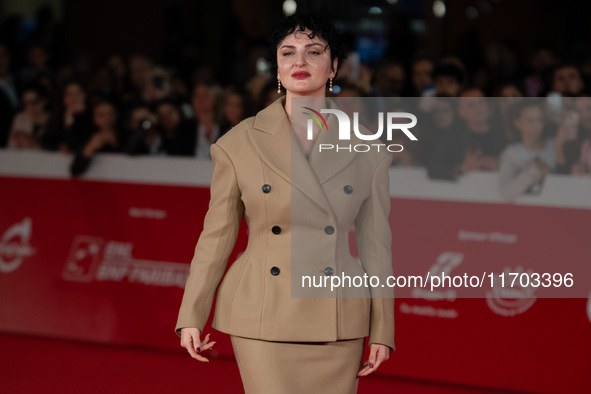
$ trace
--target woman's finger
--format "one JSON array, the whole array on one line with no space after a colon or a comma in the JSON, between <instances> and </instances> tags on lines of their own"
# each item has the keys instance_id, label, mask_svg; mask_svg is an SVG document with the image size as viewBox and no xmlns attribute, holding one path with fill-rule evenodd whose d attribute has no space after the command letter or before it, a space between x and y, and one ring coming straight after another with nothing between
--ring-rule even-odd
<instances>
[{"instance_id":1,"label":"woman's finger","mask_svg":"<svg viewBox=\"0 0 591 394\"><path fill-rule=\"evenodd\" d=\"M197 342L199 347L197 350L198 352L209 342L210 334L209 332L205 337L203 341L201 341Z\"/></svg>"},{"instance_id":2,"label":"woman's finger","mask_svg":"<svg viewBox=\"0 0 591 394\"><path fill-rule=\"evenodd\" d=\"M183 329L181 332L181 346L185 347L192 358L202 362L210 362L207 358L200 354L199 355L201 345L200 334L201 334L200 330L196 329ZM209 334L205 337L208 338Z\"/></svg>"},{"instance_id":3,"label":"woman's finger","mask_svg":"<svg viewBox=\"0 0 591 394\"><path fill-rule=\"evenodd\" d=\"M193 338L189 347L188 348L189 353L191 357L199 361L204 362L210 362L207 358L200 354L202 350L201 342L197 336L197 338Z\"/></svg>"},{"instance_id":4,"label":"woman's finger","mask_svg":"<svg viewBox=\"0 0 591 394\"><path fill-rule=\"evenodd\" d=\"M357 376L362 377L360 376L365 376L372 372L374 370L375 366L375 361L377 349L373 346L371 346L370 349L370 354L368 360L364 362L365 368L364 368L358 372Z\"/></svg>"},{"instance_id":5,"label":"woman's finger","mask_svg":"<svg viewBox=\"0 0 591 394\"><path fill-rule=\"evenodd\" d=\"M373 371L373 368L370 368L368 364L367 366L358 372L357 376L359 377L366 376Z\"/></svg>"},{"instance_id":6,"label":"woman's finger","mask_svg":"<svg viewBox=\"0 0 591 394\"><path fill-rule=\"evenodd\" d=\"M373 372L377 370L381 363L389 358L388 350L386 346L371 346L371 350L370 355L367 361L362 364L367 366L357 373L357 377L366 376Z\"/></svg>"},{"instance_id":7,"label":"woman's finger","mask_svg":"<svg viewBox=\"0 0 591 394\"><path fill-rule=\"evenodd\" d=\"M202 345L200 350L201 354L203 351L211 349L216 343L217 342L213 341L205 345Z\"/></svg>"}]
</instances>

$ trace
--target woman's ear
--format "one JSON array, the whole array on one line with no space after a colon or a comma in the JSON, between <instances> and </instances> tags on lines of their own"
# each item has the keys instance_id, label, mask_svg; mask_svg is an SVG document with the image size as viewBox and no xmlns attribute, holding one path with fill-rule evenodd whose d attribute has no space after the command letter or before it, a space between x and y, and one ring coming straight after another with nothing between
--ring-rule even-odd
<instances>
[{"instance_id":1,"label":"woman's ear","mask_svg":"<svg viewBox=\"0 0 591 394\"><path fill-rule=\"evenodd\" d=\"M329 78L333 78L336 76L338 65L338 58L335 57L332 62L331 73L329 74Z\"/></svg>"}]
</instances>

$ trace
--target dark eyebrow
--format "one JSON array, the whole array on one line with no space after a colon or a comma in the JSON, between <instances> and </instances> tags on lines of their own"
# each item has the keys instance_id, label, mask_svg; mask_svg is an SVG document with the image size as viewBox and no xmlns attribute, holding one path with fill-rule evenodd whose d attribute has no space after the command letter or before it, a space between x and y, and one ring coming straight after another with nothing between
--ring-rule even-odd
<instances>
[{"instance_id":1,"label":"dark eyebrow","mask_svg":"<svg viewBox=\"0 0 591 394\"><path fill-rule=\"evenodd\" d=\"M309 43L311 44L306 44L305 47L317 46L321 46L322 48L322 44L318 43ZM280 49L285 48L295 48L295 46L291 45L284 45L280 47Z\"/></svg>"}]
</instances>

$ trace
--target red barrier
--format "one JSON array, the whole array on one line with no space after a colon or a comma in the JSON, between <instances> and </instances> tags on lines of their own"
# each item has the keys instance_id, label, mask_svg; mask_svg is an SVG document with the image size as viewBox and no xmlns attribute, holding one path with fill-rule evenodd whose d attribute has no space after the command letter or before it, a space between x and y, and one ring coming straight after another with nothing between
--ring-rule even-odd
<instances>
[{"instance_id":1,"label":"red barrier","mask_svg":"<svg viewBox=\"0 0 591 394\"><path fill-rule=\"evenodd\" d=\"M49 179L0 176L0 330L111 343L142 345L182 351L173 331L194 246L201 230L209 196L208 188L61 179ZM472 299L431 299L417 292L413 298L396 299L396 350L378 373L472 385L541 392L588 392L591 388L591 302L586 299L534 299L527 302L492 296ZM439 263L469 266L476 256L484 256L512 267L533 257L549 259L588 259L590 210L392 198L392 221L395 261L413 261L412 271L425 273ZM499 232L495 239L508 242L479 242L467 240L466 230ZM217 354L232 355L228 336L213 331ZM245 248L247 233L244 225L230 262ZM548 225L550 220L569 222L570 228ZM503 217L512 216L511 228L504 227ZM511 243L510 234L517 234L520 241ZM411 266L403 264L399 275Z\"/></svg>"}]
</instances>

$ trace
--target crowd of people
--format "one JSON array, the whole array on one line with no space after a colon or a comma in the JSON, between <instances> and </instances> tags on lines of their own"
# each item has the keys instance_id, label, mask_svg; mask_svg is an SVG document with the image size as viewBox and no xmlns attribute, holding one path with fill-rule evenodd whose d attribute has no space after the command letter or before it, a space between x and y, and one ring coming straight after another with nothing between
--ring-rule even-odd
<instances>
[{"instance_id":1,"label":"crowd of people","mask_svg":"<svg viewBox=\"0 0 591 394\"><path fill-rule=\"evenodd\" d=\"M71 174L80 176L87 168L97 152L118 152L133 155L155 155L186 156L209 160L209 146L234 125L265 107L282 95L277 89L277 79L267 71L264 56L250 56L252 65L241 69L241 78L222 83L217 82L214 68L203 63L188 71L180 64L159 64L146 55L113 53L90 67L82 62L55 62L54 47L40 41L27 43L26 51L15 51L13 44L5 42L0 37L0 148L60 151L73 156ZM591 66L563 62L548 48L537 49L526 73L497 79L498 83L491 87L491 76L482 76L482 70L471 74L465 65L466 60L456 56L433 57L418 50L412 59L385 58L368 64L359 63L357 53L351 47L338 73L331 97L416 97L414 111L419 114L418 143L404 143L404 151L395 153L394 165L424 166L432 179L454 180L474 170L498 171L502 194L509 199L538 190L547 173L587 174L591 171ZM257 55L261 49L257 46L252 52Z\"/></svg>"}]
</instances>

